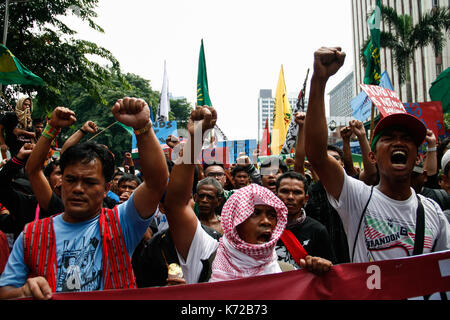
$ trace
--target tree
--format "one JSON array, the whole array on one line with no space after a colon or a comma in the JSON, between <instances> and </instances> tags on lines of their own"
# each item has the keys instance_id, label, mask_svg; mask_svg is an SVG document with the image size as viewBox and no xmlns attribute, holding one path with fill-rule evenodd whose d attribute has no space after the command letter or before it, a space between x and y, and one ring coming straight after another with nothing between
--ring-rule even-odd
<instances>
[{"instance_id":1,"label":"tree","mask_svg":"<svg viewBox=\"0 0 450 320\"><path fill-rule=\"evenodd\" d=\"M414 59L414 52L418 49L432 45L436 56L441 53L446 41L446 33L450 31L450 10L447 8L435 8L424 14L416 24L413 23L411 16L405 14L400 16L393 8L382 5L382 20L388 26L388 30L381 32L380 46L392 50L394 62L399 75L399 85L406 84L408 102L412 102L412 95L410 66ZM361 46L360 55L364 68L367 62L364 53L370 38Z\"/></svg>"},{"instance_id":2,"label":"tree","mask_svg":"<svg viewBox=\"0 0 450 320\"><path fill-rule=\"evenodd\" d=\"M120 78L120 68L119 63L107 49L98 46L94 43L74 38L77 33L61 21L62 17L74 14L83 22L88 23L93 30L100 32L105 31L92 20L97 16L94 10L97 6L98 0L34 0L27 2L11 3L7 44L6 45L17 58L34 73L42 78L46 83L44 87L22 86L8 87L4 92L9 101L15 98L16 90L29 95L36 94L36 98L34 102L35 110L41 113L45 112L50 113L56 106L61 104L64 99L61 93L74 84L77 83L87 90L95 100L105 102L100 86L108 82L111 71L107 68L89 59L92 55L102 58ZM4 2L0 7L0 22L3 26L5 6Z\"/></svg>"},{"instance_id":3,"label":"tree","mask_svg":"<svg viewBox=\"0 0 450 320\"><path fill-rule=\"evenodd\" d=\"M189 104L185 98L183 99L170 100L170 108L169 119L172 120L176 120L177 122L177 127L186 129L187 127L187 122L193 109L191 105Z\"/></svg>"},{"instance_id":4,"label":"tree","mask_svg":"<svg viewBox=\"0 0 450 320\"><path fill-rule=\"evenodd\" d=\"M114 103L125 96L142 98L150 105L152 105L152 110L155 115L160 96L159 92L152 89L149 81L137 75L129 73L118 76L113 70L109 70L109 83L98 87L103 93L104 100L98 102L88 90L78 83L74 83L70 85L61 93L63 97L62 105L66 106L76 113L77 121L75 125L69 128L64 129L60 135L58 142L59 146L88 120L95 121L100 131L109 128L93 139L95 142L107 145L116 157L116 165L122 165L123 153L131 151L131 136L122 126L115 124L115 120L110 110ZM171 120L176 120L180 124L186 123L190 115L192 108L189 103L185 100L171 100ZM89 136L84 138L85 140L93 138Z\"/></svg>"}]
</instances>

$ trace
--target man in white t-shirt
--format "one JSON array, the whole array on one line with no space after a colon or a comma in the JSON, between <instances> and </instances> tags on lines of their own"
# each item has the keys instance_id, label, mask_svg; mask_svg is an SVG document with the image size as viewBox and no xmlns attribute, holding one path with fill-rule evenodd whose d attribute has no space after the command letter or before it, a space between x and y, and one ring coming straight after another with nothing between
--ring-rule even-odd
<instances>
[{"instance_id":1,"label":"man in white t-shirt","mask_svg":"<svg viewBox=\"0 0 450 320\"><path fill-rule=\"evenodd\" d=\"M306 155L327 191L329 201L338 212L341 218L347 235L350 253L353 262L364 262L397 258L413 255L416 232L416 221L420 197L424 209L425 217L423 253L450 249L450 227L437 203L432 200L416 194L410 185L412 171L418 154L418 149L425 139L426 128L422 122L413 116L406 113L391 115L381 119L374 131L372 150L369 154L370 161L377 166L380 178L379 184L373 188L347 175L335 159L327 155L327 145L328 133L325 114L324 96L327 80L343 66L345 55L340 48L322 48L315 52L314 71L311 81L310 97L305 126L306 144Z\"/></svg>"}]
</instances>

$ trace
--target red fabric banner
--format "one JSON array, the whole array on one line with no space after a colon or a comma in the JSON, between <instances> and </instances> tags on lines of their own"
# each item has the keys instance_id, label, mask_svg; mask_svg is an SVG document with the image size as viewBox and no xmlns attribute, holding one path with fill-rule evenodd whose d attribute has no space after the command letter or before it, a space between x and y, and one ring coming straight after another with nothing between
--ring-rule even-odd
<instances>
[{"instance_id":1,"label":"red fabric banner","mask_svg":"<svg viewBox=\"0 0 450 320\"><path fill-rule=\"evenodd\" d=\"M450 291L450 251L446 251L413 257L368 263L343 264L335 266L324 276L317 276L305 270L299 270L270 275L223 282L140 289L110 290L76 293L57 293L53 294L53 300L200 300L400 300L428 295L439 292Z\"/></svg>"}]
</instances>

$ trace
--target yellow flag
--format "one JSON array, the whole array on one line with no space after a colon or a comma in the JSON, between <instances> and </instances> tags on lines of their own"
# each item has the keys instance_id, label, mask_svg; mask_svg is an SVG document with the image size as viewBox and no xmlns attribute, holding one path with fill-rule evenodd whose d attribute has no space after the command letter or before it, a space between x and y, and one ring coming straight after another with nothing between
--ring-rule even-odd
<instances>
[{"instance_id":1,"label":"yellow flag","mask_svg":"<svg viewBox=\"0 0 450 320\"><path fill-rule=\"evenodd\" d=\"M274 118L272 134L271 143L271 151L273 155L279 155L282 148L284 144L289 126L292 118L292 113L289 101L286 90L283 67L281 65L281 69L278 82L275 99L274 110Z\"/></svg>"}]
</instances>

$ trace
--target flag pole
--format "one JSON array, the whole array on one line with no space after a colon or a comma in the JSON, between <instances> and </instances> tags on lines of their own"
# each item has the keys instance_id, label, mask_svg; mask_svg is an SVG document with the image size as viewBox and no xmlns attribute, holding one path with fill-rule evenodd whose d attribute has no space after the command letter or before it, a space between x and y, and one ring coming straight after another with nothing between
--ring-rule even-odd
<instances>
[{"instance_id":1,"label":"flag pole","mask_svg":"<svg viewBox=\"0 0 450 320\"><path fill-rule=\"evenodd\" d=\"M10 104L7 99L4 95L3 91L2 91L0 87L0 93L3 99L6 103L12 112L13 110L14 112L14 109Z\"/></svg>"},{"instance_id":2,"label":"flag pole","mask_svg":"<svg viewBox=\"0 0 450 320\"><path fill-rule=\"evenodd\" d=\"M374 114L375 112L374 107L374 103L372 103L371 110L371 116L370 133L370 145L372 144L374 133L373 135L374 131Z\"/></svg>"},{"instance_id":3,"label":"flag pole","mask_svg":"<svg viewBox=\"0 0 450 320\"><path fill-rule=\"evenodd\" d=\"M111 124L107 127L92 137L87 141L90 141L92 140L102 133L110 128L114 125L118 123L118 121L115 122Z\"/></svg>"}]
</instances>

